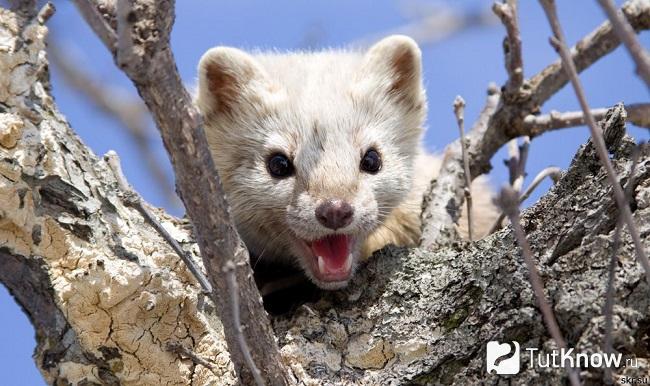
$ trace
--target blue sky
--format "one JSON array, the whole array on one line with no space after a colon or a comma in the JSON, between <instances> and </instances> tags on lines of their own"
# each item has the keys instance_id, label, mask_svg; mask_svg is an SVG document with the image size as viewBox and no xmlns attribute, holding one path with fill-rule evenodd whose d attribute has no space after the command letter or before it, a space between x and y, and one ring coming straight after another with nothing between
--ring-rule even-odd
<instances>
[{"instance_id":1,"label":"blue sky","mask_svg":"<svg viewBox=\"0 0 650 386\"><path fill-rule=\"evenodd\" d=\"M188 85L194 85L196 63L204 51L217 44L247 48L290 50L305 47L307 41L314 48L339 46L385 34L415 19L404 15L405 5L426 5L425 0L405 2L365 0L274 1L271 6L264 0L218 1L181 0L177 2L177 18L173 35L173 47L181 76ZM441 42L423 46L423 67L429 102L428 130L425 140L428 150L440 151L458 135L452 108L454 97L459 94L467 101L466 122L470 125L482 107L488 82L503 84L506 78L501 47L505 29L498 23L491 26L468 29ZM68 88L54 68L52 81L57 104L85 143L100 155L113 148L120 155L127 178L148 201L159 206L165 206L167 202L144 165L144 161L129 137L113 120L94 109L83 96ZM38 385L44 383L33 363L34 333L26 318L4 288L0 286L0 370L7 385ZM106 50L91 33L68 1L55 1L58 10L49 24L67 55L107 84L120 86L133 94L134 90L127 78L117 71ZM634 67L626 52L620 48L581 75L591 107L606 107L621 101L628 103L648 101L648 89L634 75ZM525 74L530 77L557 58L548 42L549 26L537 1L520 1L520 10ZM588 136L588 130L583 127L563 130L545 135L532 141L528 164L529 180L540 170L551 165L566 167L578 147ZM605 17L593 0L559 0L559 13L569 42L573 43L600 24ZM545 113L553 109L563 111L580 109L572 90L565 87L542 108ZM501 161L506 156L502 150L493 160L492 184L496 187L507 181L507 172ZM448 1L456 11L484 9L492 4L487 0ZM150 141L156 148L160 164L170 173L169 162L155 131ZM631 133L639 139L649 139L646 130L632 128ZM641 34L643 46L650 47L650 34ZM175 215L183 214L180 208L166 206ZM539 192L530 199L531 203L539 197Z\"/></svg>"}]
</instances>

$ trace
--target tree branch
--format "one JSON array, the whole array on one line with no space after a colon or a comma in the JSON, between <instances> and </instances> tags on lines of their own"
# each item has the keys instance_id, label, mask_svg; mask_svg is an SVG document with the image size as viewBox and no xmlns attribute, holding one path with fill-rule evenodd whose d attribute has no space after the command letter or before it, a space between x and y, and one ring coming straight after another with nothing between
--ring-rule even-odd
<instances>
[{"instance_id":1,"label":"tree branch","mask_svg":"<svg viewBox=\"0 0 650 386\"><path fill-rule=\"evenodd\" d=\"M616 8L614 4L611 0L598 0L601 6L607 15L618 37L626 47L636 65L636 72L645 82L647 87L650 89L650 57L640 44L636 36L632 27Z\"/></svg>"},{"instance_id":2,"label":"tree branch","mask_svg":"<svg viewBox=\"0 0 650 386\"><path fill-rule=\"evenodd\" d=\"M606 291L606 299L603 307L605 334L603 346L605 354L613 354L612 336L613 324L613 315L616 269L618 262L618 254L621 242L621 234L624 224L623 217L619 214L617 218L613 239L611 257L608 266L608 277ZM628 200L632 200L632 188L634 185L634 179L636 168L641 151L639 146L635 147L631 156L631 165L629 175L629 179L627 184L625 193ZM612 384L612 371L608 367L604 373L604 379L605 384Z\"/></svg>"},{"instance_id":3,"label":"tree branch","mask_svg":"<svg viewBox=\"0 0 650 386\"><path fill-rule=\"evenodd\" d=\"M535 137L545 132L565 128L585 125L586 123L583 112L579 111L563 112L552 111L548 114L542 115L529 115L524 118L524 123L525 129L531 136ZM640 103L638 104L632 104L624 106L627 116L627 121L634 124L639 127L650 128L650 103ZM604 108L590 110L594 118L597 121L604 119L608 109Z\"/></svg>"},{"instance_id":4,"label":"tree branch","mask_svg":"<svg viewBox=\"0 0 650 386\"><path fill-rule=\"evenodd\" d=\"M528 158L530 143L530 139L528 136L524 136L523 144L519 145L517 139L510 140L508 144L510 158L506 161L509 171L510 186L518 192L521 191L526 174L526 165Z\"/></svg>"},{"instance_id":5,"label":"tree branch","mask_svg":"<svg viewBox=\"0 0 650 386\"><path fill-rule=\"evenodd\" d=\"M505 3L495 2L492 9L504 25L507 32L507 36L504 41L504 49L506 60L506 68L509 77L505 85L505 94L510 95L518 95L524 79L522 51L522 45L518 22L517 11L517 0L508 0Z\"/></svg>"},{"instance_id":6,"label":"tree branch","mask_svg":"<svg viewBox=\"0 0 650 386\"><path fill-rule=\"evenodd\" d=\"M461 153L463 160L463 167L465 184L464 189L465 198L467 205L468 237L469 241L473 240L472 208L471 179L469 168L469 161L466 154L465 136L464 127L464 112L465 102L462 97L457 96L453 105L459 129L461 148Z\"/></svg>"},{"instance_id":7,"label":"tree branch","mask_svg":"<svg viewBox=\"0 0 650 386\"><path fill-rule=\"evenodd\" d=\"M244 384L252 384L254 377L248 366L237 339L238 334L232 311L232 298L227 283L226 265L231 264L235 266L239 292L235 297L241 301L241 323L244 327L254 363L263 370L262 374L266 384L288 384L288 374L281 361L277 344L252 275L248 253L231 220L227 202L201 126L201 119L179 77L169 43L169 37L174 18L174 0L153 2L133 1L130 12L118 11L124 17L118 18L118 31L124 34L129 33L133 48L128 63L121 63L121 67L133 82L153 115L171 159L177 181L177 188L196 231L199 248L213 288L212 298L217 307L223 326L230 353L238 375ZM110 42L115 42L117 38L114 30L106 34L106 23L93 16L99 13L87 0L76 0L75 2L90 25L103 40L110 35ZM117 51L113 49L114 58L118 64ZM139 39L133 39L137 32ZM116 45L106 44L110 48Z\"/></svg>"},{"instance_id":8,"label":"tree branch","mask_svg":"<svg viewBox=\"0 0 650 386\"><path fill-rule=\"evenodd\" d=\"M54 14L56 10L54 6L51 2L47 1L41 8L37 14L36 17L39 24L44 25Z\"/></svg>"}]
</instances>

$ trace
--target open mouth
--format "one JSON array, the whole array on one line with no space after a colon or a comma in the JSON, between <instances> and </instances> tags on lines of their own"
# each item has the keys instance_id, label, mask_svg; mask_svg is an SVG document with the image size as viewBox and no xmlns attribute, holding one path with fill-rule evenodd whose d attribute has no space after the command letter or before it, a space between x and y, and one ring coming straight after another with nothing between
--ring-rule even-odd
<instances>
[{"instance_id":1,"label":"open mouth","mask_svg":"<svg viewBox=\"0 0 650 386\"><path fill-rule=\"evenodd\" d=\"M314 260L312 264L314 276L321 281L328 282L347 281L351 275L352 262L351 249L354 240L352 236L343 234L332 234L320 239L307 243L313 255Z\"/></svg>"}]
</instances>

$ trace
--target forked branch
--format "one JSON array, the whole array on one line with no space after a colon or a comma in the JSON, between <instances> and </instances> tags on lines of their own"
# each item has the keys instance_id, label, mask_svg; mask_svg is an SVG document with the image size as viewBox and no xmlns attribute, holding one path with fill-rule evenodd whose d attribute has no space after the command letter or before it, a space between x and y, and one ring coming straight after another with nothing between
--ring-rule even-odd
<instances>
[{"instance_id":1,"label":"forked branch","mask_svg":"<svg viewBox=\"0 0 650 386\"><path fill-rule=\"evenodd\" d=\"M524 82L528 87L521 87L516 97L501 98L496 86L489 91L488 101L479 119L467 136L470 172L473 179L491 170L490 159L502 146L512 139L523 136L533 137L546 131L539 127L525 123L526 118L537 113L545 102L569 82L569 77L563 70L561 60L558 60ZM425 201L422 215L423 223L421 246L430 247L448 242L457 221L457 215L464 199L463 164L460 146L458 141L448 146L445 161ZM614 50L621 43L608 20L575 44L570 52L577 71L582 71ZM642 0L628 0L621 9L632 27L637 31L650 28L650 4Z\"/></svg>"}]
</instances>

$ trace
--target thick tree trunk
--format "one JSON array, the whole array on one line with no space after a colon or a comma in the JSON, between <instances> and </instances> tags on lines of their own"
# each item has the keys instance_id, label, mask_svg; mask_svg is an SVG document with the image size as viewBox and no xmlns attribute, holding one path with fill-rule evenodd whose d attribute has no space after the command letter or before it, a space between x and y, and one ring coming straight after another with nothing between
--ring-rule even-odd
<instances>
[{"instance_id":1,"label":"thick tree trunk","mask_svg":"<svg viewBox=\"0 0 650 386\"><path fill-rule=\"evenodd\" d=\"M217 315L180 259L136 210L126 205L112 170L81 142L57 110L50 95L44 44L46 29L35 21L22 26L12 13L0 9L0 249L0 279L24 309L37 331L36 364L49 384L233 384L237 382ZM457 243L439 250L403 250L392 248L378 252L346 290L327 293L317 303L304 305L289 314L272 319L283 357L295 376L305 384L392 384L507 383L559 383L565 370L530 367L524 354L521 374L512 376L487 375L485 359L487 341L518 341L522 347L548 349L553 346L537 309L526 269L509 227L476 243ZM551 192L523 214L523 226L534 249L546 290L569 346L588 353L603 351L603 307L612 240L617 214L610 187L590 143L580 148L571 166ZM649 371L650 291L625 232L618 254L614 324L614 347L626 357L638 358L638 368L620 367L615 374L645 374ZM645 147L634 180L632 210L647 248L650 229L650 151ZM619 107L612 110L604 122L615 168L624 182L629 180L631 140L624 135L624 111ZM189 224L157 210L154 214L200 265L201 261ZM594 384L602 383L601 369L585 369L581 378Z\"/></svg>"}]
</instances>

